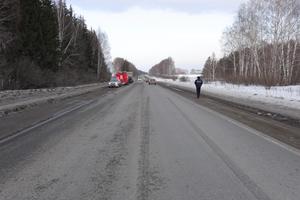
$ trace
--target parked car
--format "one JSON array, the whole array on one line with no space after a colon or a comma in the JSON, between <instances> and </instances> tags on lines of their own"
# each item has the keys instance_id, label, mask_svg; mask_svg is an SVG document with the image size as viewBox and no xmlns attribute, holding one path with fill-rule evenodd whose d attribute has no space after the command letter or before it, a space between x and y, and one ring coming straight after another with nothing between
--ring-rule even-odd
<instances>
[{"instance_id":1,"label":"parked car","mask_svg":"<svg viewBox=\"0 0 300 200\"><path fill-rule=\"evenodd\" d=\"M122 84L117 77L112 77L108 84L108 87L113 88L117 88L121 86Z\"/></svg>"},{"instance_id":2,"label":"parked car","mask_svg":"<svg viewBox=\"0 0 300 200\"><path fill-rule=\"evenodd\" d=\"M149 85L156 85L156 80L154 79L150 79L148 82Z\"/></svg>"}]
</instances>

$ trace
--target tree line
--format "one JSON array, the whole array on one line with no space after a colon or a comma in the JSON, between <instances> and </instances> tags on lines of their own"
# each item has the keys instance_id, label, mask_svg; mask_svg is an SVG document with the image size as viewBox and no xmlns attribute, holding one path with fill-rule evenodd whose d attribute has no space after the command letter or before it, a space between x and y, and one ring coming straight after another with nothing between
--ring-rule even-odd
<instances>
[{"instance_id":1,"label":"tree line","mask_svg":"<svg viewBox=\"0 0 300 200\"><path fill-rule=\"evenodd\" d=\"M149 74L152 75L162 77L169 77L175 75L176 70L175 69L175 64L174 60L170 57L163 60L159 63L155 65L149 70Z\"/></svg>"},{"instance_id":2,"label":"tree line","mask_svg":"<svg viewBox=\"0 0 300 200\"><path fill-rule=\"evenodd\" d=\"M132 72L134 77L136 77L144 72L139 71L134 64L127 60L123 58L117 57L116 57L113 62L113 72L115 73L121 71Z\"/></svg>"},{"instance_id":3,"label":"tree line","mask_svg":"<svg viewBox=\"0 0 300 200\"><path fill-rule=\"evenodd\" d=\"M208 58L204 66L203 74L206 79L213 80L223 80L235 83L256 84L260 84L268 86L281 85L288 85L300 83L300 2L297 0L249 0L248 2L241 5L235 18L233 24L224 31L222 40L225 54L221 59L216 59L214 54Z\"/></svg>"},{"instance_id":4,"label":"tree line","mask_svg":"<svg viewBox=\"0 0 300 200\"><path fill-rule=\"evenodd\" d=\"M62 86L80 84L107 80L110 76L108 66L110 63L110 54L107 36L102 32L88 29L83 17L75 14L71 6L67 7L65 0L0 0L0 89L19 89Z\"/></svg>"}]
</instances>

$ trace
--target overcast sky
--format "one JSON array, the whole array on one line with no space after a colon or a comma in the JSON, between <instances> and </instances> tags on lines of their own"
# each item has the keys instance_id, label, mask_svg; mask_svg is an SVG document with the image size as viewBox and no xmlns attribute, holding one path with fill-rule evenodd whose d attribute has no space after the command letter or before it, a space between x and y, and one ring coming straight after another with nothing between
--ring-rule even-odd
<instances>
[{"instance_id":1,"label":"overcast sky","mask_svg":"<svg viewBox=\"0 0 300 200\"><path fill-rule=\"evenodd\" d=\"M148 71L153 65L170 56L174 59L176 67L189 69L194 68L202 68L206 58L214 52L220 57L222 54L220 41L223 30L232 23L236 12L240 4L247 0L147 0L67 0L68 3L72 5L76 13L84 16L88 25L96 30L100 28L107 33L110 42L112 57L122 57L132 62L141 70Z\"/></svg>"}]
</instances>

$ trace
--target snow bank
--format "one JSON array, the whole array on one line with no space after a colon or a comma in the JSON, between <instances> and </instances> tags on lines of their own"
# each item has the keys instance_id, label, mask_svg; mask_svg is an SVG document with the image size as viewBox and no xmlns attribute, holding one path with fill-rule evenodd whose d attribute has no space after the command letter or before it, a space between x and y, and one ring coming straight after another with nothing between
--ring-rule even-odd
<instances>
[{"instance_id":1,"label":"snow bank","mask_svg":"<svg viewBox=\"0 0 300 200\"><path fill-rule=\"evenodd\" d=\"M47 103L77 96L93 91L105 86L105 83L97 83L93 84L82 85L73 87L62 87L54 88L40 89L18 90L14 90L0 91L0 117L12 112L16 112L45 103Z\"/></svg>"},{"instance_id":2,"label":"snow bank","mask_svg":"<svg viewBox=\"0 0 300 200\"><path fill-rule=\"evenodd\" d=\"M272 87L269 89L263 86L252 85L248 86L244 85L238 85L226 83L216 82L212 82L210 83L204 83L202 89L203 92L207 94L212 95L245 104L267 110L268 111L273 112L275 111L283 114L293 115L292 117L300 118L300 85L288 86L280 86ZM194 90L195 88L193 81L196 79L196 76L187 76L191 79L187 82L180 82L178 79L174 81L170 79L155 78L159 81L164 82L175 85Z\"/></svg>"}]
</instances>

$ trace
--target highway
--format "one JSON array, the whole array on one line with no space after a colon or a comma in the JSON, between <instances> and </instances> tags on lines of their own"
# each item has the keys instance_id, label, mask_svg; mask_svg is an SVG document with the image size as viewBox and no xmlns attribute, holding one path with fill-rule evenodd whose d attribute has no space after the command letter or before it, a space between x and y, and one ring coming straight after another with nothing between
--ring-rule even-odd
<instances>
[{"instance_id":1,"label":"highway","mask_svg":"<svg viewBox=\"0 0 300 200\"><path fill-rule=\"evenodd\" d=\"M199 103L203 99L193 100L167 88L143 83L135 84L117 89L106 89L56 105L38 107L34 110L10 116L6 118L0 118L0 127L7 132L8 138L0 140L0 200L29 200L33 199L46 200L78 200L82 199L97 200L215 200L300 200L300 151L240 122L235 119ZM27 125L39 119L45 119L33 127ZM23 131L15 131L20 134L9 135L8 131L19 130L24 127ZM273 130L265 125L261 130ZM296 127L293 131L300 130Z\"/></svg>"}]
</instances>

